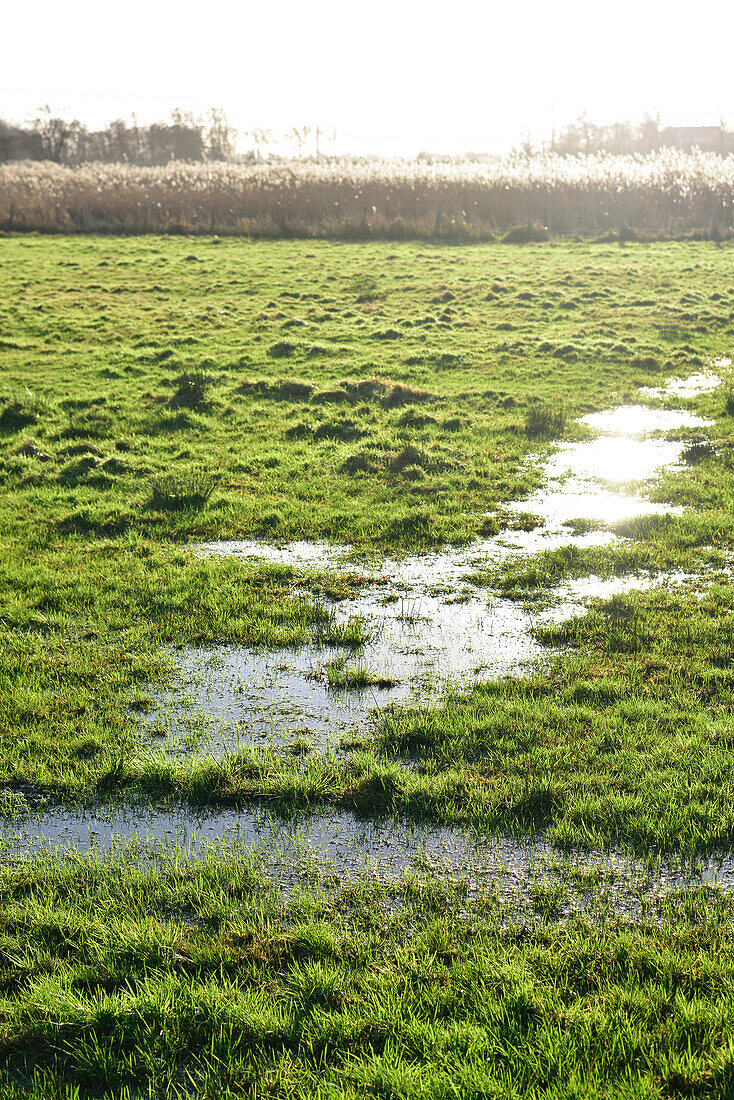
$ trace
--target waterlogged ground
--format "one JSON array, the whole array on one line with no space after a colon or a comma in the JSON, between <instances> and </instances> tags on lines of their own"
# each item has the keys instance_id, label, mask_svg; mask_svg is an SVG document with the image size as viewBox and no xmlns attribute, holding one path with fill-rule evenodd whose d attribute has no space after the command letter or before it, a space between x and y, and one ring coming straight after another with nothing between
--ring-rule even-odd
<instances>
[{"instance_id":1,"label":"waterlogged ground","mask_svg":"<svg viewBox=\"0 0 734 1100\"><path fill-rule=\"evenodd\" d=\"M274 815L265 807L193 813L185 806L156 807L140 802L105 801L85 808L26 809L0 821L0 855L16 863L47 854L59 862L83 855L109 860L132 859L152 867L173 857L193 866L208 859L249 859L259 874L288 895L314 884L329 890L343 889L367 880L398 886L411 877L459 884L468 898L493 897L519 911L535 904L539 887L557 892L554 904L566 918L594 903L623 914L638 916L644 907L682 889L702 886L730 893L734 890L734 858L723 852L690 862L647 860L619 850L564 854L542 834L512 835L463 827L429 826L394 818L374 819L348 812L315 812L290 818ZM592 897L598 884L603 886L601 899Z\"/></svg>"},{"instance_id":2,"label":"waterlogged ground","mask_svg":"<svg viewBox=\"0 0 734 1100\"><path fill-rule=\"evenodd\" d=\"M415 706L436 701L443 693L494 677L526 674L548 658L548 651L535 640L539 624L564 621L583 612L592 600L651 586L650 574L612 578L580 577L555 587L552 608L539 608L499 594L476 582L509 560L563 547L605 546L622 540L607 527L584 532L584 520L607 525L634 517L681 512L668 504L651 502L644 489L663 469L678 468L688 440L667 438L668 433L711 426L711 422L687 410L666 407L673 397L693 397L721 386L721 373L696 373L643 392L652 404L626 405L580 418L593 434L584 442L559 444L543 467L543 484L528 500L506 506L527 529L511 530L440 552L364 558L350 546L320 542L271 543L235 540L197 544L197 553L278 564L300 571L322 571L351 577L353 591L332 607L336 623L363 622L367 639L354 657L327 646L266 651L243 647L189 647L176 655L179 690L158 697L150 721L161 746L172 752L219 751L245 744L268 743L302 753L336 748L371 730L377 709L406 700ZM667 573L656 577L656 583L682 583L684 572ZM719 360L719 372L730 364Z\"/></svg>"},{"instance_id":3,"label":"waterlogged ground","mask_svg":"<svg viewBox=\"0 0 734 1100\"><path fill-rule=\"evenodd\" d=\"M729 361L734 332L730 245L585 243L478 247L8 236L0 239L0 896L0 1092L13 1100L111 1096L416 1097L728 1097L732 1089L733 974L734 715L734 406Z\"/></svg>"}]
</instances>

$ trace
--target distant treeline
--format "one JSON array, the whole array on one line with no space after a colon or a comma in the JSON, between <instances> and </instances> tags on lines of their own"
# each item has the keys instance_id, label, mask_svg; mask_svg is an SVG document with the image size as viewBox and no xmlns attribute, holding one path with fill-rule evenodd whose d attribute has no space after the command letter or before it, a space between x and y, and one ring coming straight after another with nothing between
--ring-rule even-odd
<instances>
[{"instance_id":1,"label":"distant treeline","mask_svg":"<svg viewBox=\"0 0 734 1100\"><path fill-rule=\"evenodd\" d=\"M77 120L69 121L57 116L48 108L43 108L27 127L22 127L0 120L0 163L24 160L44 160L72 166L93 162L102 163L123 163L145 166L165 165L172 161L198 162L227 160L234 156L236 133L229 125L223 111L213 107L202 120L180 111L173 112L170 122L139 125L134 121L115 120L101 130L90 130Z\"/></svg>"},{"instance_id":2,"label":"distant treeline","mask_svg":"<svg viewBox=\"0 0 734 1100\"><path fill-rule=\"evenodd\" d=\"M250 163L172 163L157 167L111 164L86 164L77 167L27 161L0 165L0 230L81 233L168 233L357 239L493 240L528 241L575 235L608 239L695 236L722 240L734 232L734 157L668 149L646 156L562 156L549 154L489 159L358 160L351 158Z\"/></svg>"},{"instance_id":3,"label":"distant treeline","mask_svg":"<svg viewBox=\"0 0 734 1100\"><path fill-rule=\"evenodd\" d=\"M283 149L297 153L299 158L315 156L316 161L333 146L336 134L317 126L292 126L287 133L274 136L268 129L254 129L240 134L240 152L237 148L238 134L220 108L211 108L202 118L176 109L168 121L142 125L135 120L116 119L100 130L92 130L77 120L67 120L44 106L30 122L22 127L0 119L0 163L28 160L47 161L68 166L77 166L89 163L164 166L174 161L186 163L236 161L252 163L265 159L283 163ZM616 156L647 155L666 148L690 151L696 149L721 155L734 154L734 134L723 126L661 127L659 119L648 115L637 125L625 121L599 126L584 115L555 132L539 146L525 142L518 151L522 155L590 156L595 154ZM446 162L447 156L420 153L418 161ZM466 159L481 161L497 159L485 154L467 154Z\"/></svg>"}]
</instances>

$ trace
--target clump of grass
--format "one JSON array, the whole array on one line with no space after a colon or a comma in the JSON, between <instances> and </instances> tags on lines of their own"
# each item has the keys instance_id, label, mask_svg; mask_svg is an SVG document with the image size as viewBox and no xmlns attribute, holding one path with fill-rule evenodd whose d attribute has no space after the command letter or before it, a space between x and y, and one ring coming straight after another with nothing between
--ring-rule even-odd
<instances>
[{"instance_id":1,"label":"clump of grass","mask_svg":"<svg viewBox=\"0 0 734 1100\"><path fill-rule=\"evenodd\" d=\"M511 243L518 244L544 242L550 239L550 234L548 229L539 222L535 221L528 225L524 225L512 226L501 238L502 243Z\"/></svg>"},{"instance_id":2,"label":"clump of grass","mask_svg":"<svg viewBox=\"0 0 734 1100\"><path fill-rule=\"evenodd\" d=\"M305 422L298 422L287 429L284 433L284 437L289 440L303 440L312 438L314 431L313 426Z\"/></svg>"},{"instance_id":3,"label":"clump of grass","mask_svg":"<svg viewBox=\"0 0 734 1100\"><path fill-rule=\"evenodd\" d=\"M346 796L345 801L359 812L384 812L392 808L400 792L399 779L395 765L389 765L369 775L358 779Z\"/></svg>"},{"instance_id":4,"label":"clump of grass","mask_svg":"<svg viewBox=\"0 0 734 1100\"><path fill-rule=\"evenodd\" d=\"M626 539L648 540L654 537L656 533L671 528L676 522L673 516L669 514L649 514L630 517L619 521L609 527L614 534Z\"/></svg>"},{"instance_id":5,"label":"clump of grass","mask_svg":"<svg viewBox=\"0 0 734 1100\"><path fill-rule=\"evenodd\" d=\"M343 379L338 384L340 388L357 397L364 400L379 398L385 395L393 385L390 379L374 376L361 379Z\"/></svg>"},{"instance_id":6,"label":"clump of grass","mask_svg":"<svg viewBox=\"0 0 734 1100\"><path fill-rule=\"evenodd\" d=\"M604 529L605 523L600 520L588 517L574 517L563 521L562 526L569 528L572 534L576 536L584 535L595 531Z\"/></svg>"},{"instance_id":7,"label":"clump of grass","mask_svg":"<svg viewBox=\"0 0 734 1100\"><path fill-rule=\"evenodd\" d=\"M348 442L361 438L365 433L353 420L345 418L340 420L324 422L313 430L313 439L318 441L325 439Z\"/></svg>"},{"instance_id":8,"label":"clump of grass","mask_svg":"<svg viewBox=\"0 0 734 1100\"><path fill-rule=\"evenodd\" d=\"M724 407L726 415L734 417L734 389L729 389L726 395L725 402L725 407Z\"/></svg>"},{"instance_id":9,"label":"clump of grass","mask_svg":"<svg viewBox=\"0 0 734 1100\"><path fill-rule=\"evenodd\" d=\"M340 467L340 471L351 476L364 473L373 473L382 467L384 463L384 454L376 449L372 448L365 448L348 456Z\"/></svg>"},{"instance_id":10,"label":"clump of grass","mask_svg":"<svg viewBox=\"0 0 734 1100\"><path fill-rule=\"evenodd\" d=\"M383 292L378 291L376 278L372 275L366 274L357 274L350 279L348 285L350 292L356 295L356 302L361 303L371 302L385 296Z\"/></svg>"},{"instance_id":11,"label":"clump of grass","mask_svg":"<svg viewBox=\"0 0 734 1100\"><path fill-rule=\"evenodd\" d=\"M430 465L429 460L416 448L410 444L389 458L389 466L392 471L400 474L409 468L417 467L422 469Z\"/></svg>"},{"instance_id":12,"label":"clump of grass","mask_svg":"<svg viewBox=\"0 0 734 1100\"><path fill-rule=\"evenodd\" d=\"M316 624L314 631L314 641L317 645L349 648L357 650L361 649L370 641L372 634L365 619L359 616L353 617L342 623L337 622L333 615L329 615L324 621Z\"/></svg>"},{"instance_id":13,"label":"clump of grass","mask_svg":"<svg viewBox=\"0 0 734 1100\"><path fill-rule=\"evenodd\" d=\"M337 657L325 666L324 671L327 684L330 688L338 690L361 690L372 686L384 689L389 689L396 686L398 682L396 679L374 673L363 664L349 664L346 657Z\"/></svg>"},{"instance_id":14,"label":"clump of grass","mask_svg":"<svg viewBox=\"0 0 734 1100\"><path fill-rule=\"evenodd\" d=\"M413 409L409 409L400 416L397 422L398 426L416 429L421 429L437 424L436 420L432 415L417 413Z\"/></svg>"},{"instance_id":15,"label":"clump of grass","mask_svg":"<svg viewBox=\"0 0 734 1100\"><path fill-rule=\"evenodd\" d=\"M25 394L16 396L6 401L0 415L0 432L12 432L28 426L37 424L50 410L49 405L44 400L37 397L28 390Z\"/></svg>"},{"instance_id":16,"label":"clump of grass","mask_svg":"<svg viewBox=\"0 0 734 1100\"><path fill-rule=\"evenodd\" d=\"M305 756L310 752L313 746L311 740L304 736L299 736L292 741L287 747L286 751L289 755L296 756Z\"/></svg>"},{"instance_id":17,"label":"clump of grass","mask_svg":"<svg viewBox=\"0 0 734 1100\"><path fill-rule=\"evenodd\" d=\"M313 393L311 400L315 403L332 403L348 401L353 403L359 401L377 401L384 408L390 408L433 400L435 395L427 391L400 383L393 382L390 378L373 376L361 379L342 379L332 388Z\"/></svg>"},{"instance_id":18,"label":"clump of grass","mask_svg":"<svg viewBox=\"0 0 734 1100\"><path fill-rule=\"evenodd\" d=\"M297 400L307 400L312 394L314 390L314 384L307 381L284 377L272 380L264 379L245 380L238 387L239 393L256 395L262 397L280 401Z\"/></svg>"},{"instance_id":19,"label":"clump of grass","mask_svg":"<svg viewBox=\"0 0 734 1100\"><path fill-rule=\"evenodd\" d=\"M129 704L130 710L136 713L146 714L155 709L157 704L153 698L149 695L144 693L140 693L133 698Z\"/></svg>"},{"instance_id":20,"label":"clump of grass","mask_svg":"<svg viewBox=\"0 0 734 1100\"><path fill-rule=\"evenodd\" d=\"M168 403L173 408L184 408L197 409L203 407L206 403L206 396L211 384L209 379L205 372L200 371L182 372L174 381L177 388Z\"/></svg>"},{"instance_id":21,"label":"clump of grass","mask_svg":"<svg viewBox=\"0 0 734 1100\"><path fill-rule=\"evenodd\" d=\"M428 358L428 364L434 366L438 369L446 369L462 365L465 358L458 354L444 352Z\"/></svg>"},{"instance_id":22,"label":"clump of grass","mask_svg":"<svg viewBox=\"0 0 734 1100\"><path fill-rule=\"evenodd\" d=\"M384 408L390 408L406 404L413 404L431 400L433 395L427 391L399 383L395 383L380 401Z\"/></svg>"},{"instance_id":23,"label":"clump of grass","mask_svg":"<svg viewBox=\"0 0 734 1100\"><path fill-rule=\"evenodd\" d=\"M429 513L421 511L412 511L393 520L388 527L389 536L399 542L420 543L427 541L433 529L433 518Z\"/></svg>"},{"instance_id":24,"label":"clump of grass","mask_svg":"<svg viewBox=\"0 0 734 1100\"><path fill-rule=\"evenodd\" d=\"M159 434L164 434L187 430L192 427L193 423L186 413L181 411L174 415L162 415L157 417L150 425L149 429L152 433Z\"/></svg>"},{"instance_id":25,"label":"clump of grass","mask_svg":"<svg viewBox=\"0 0 734 1100\"><path fill-rule=\"evenodd\" d=\"M52 456L45 452L32 440L27 440L12 453L21 457L34 458L40 462L49 462Z\"/></svg>"},{"instance_id":26,"label":"clump of grass","mask_svg":"<svg viewBox=\"0 0 734 1100\"><path fill-rule=\"evenodd\" d=\"M638 356L633 358L631 365L636 368L647 371L656 371L660 369L660 360L654 356Z\"/></svg>"},{"instance_id":27,"label":"clump of grass","mask_svg":"<svg viewBox=\"0 0 734 1100\"><path fill-rule=\"evenodd\" d=\"M557 344L547 340L541 343L538 347L538 351L543 354L548 354L555 358L562 359L568 362L574 362L581 358L585 351L577 345L572 343Z\"/></svg>"},{"instance_id":28,"label":"clump of grass","mask_svg":"<svg viewBox=\"0 0 734 1100\"><path fill-rule=\"evenodd\" d=\"M541 591L570 578L594 575L601 577L622 576L642 570L654 571L665 566L659 551L642 542L630 542L611 547L567 545L541 551L528 557L511 557L489 575L479 572L466 579L485 584L488 579L510 598L522 598L532 590Z\"/></svg>"},{"instance_id":29,"label":"clump of grass","mask_svg":"<svg viewBox=\"0 0 734 1100\"><path fill-rule=\"evenodd\" d=\"M153 479L149 502L151 508L161 511L180 511L190 509L200 509L208 502L218 482L217 475L206 472L181 474L169 474Z\"/></svg>"},{"instance_id":30,"label":"clump of grass","mask_svg":"<svg viewBox=\"0 0 734 1100\"><path fill-rule=\"evenodd\" d=\"M709 458L714 457L716 453L716 449L710 440L696 440L688 444L682 453L681 458L684 463L691 466L696 465Z\"/></svg>"},{"instance_id":31,"label":"clump of grass","mask_svg":"<svg viewBox=\"0 0 734 1100\"><path fill-rule=\"evenodd\" d=\"M267 354L272 358L284 358L292 356L297 350L297 345L286 341L280 341L270 347Z\"/></svg>"},{"instance_id":32,"label":"clump of grass","mask_svg":"<svg viewBox=\"0 0 734 1100\"><path fill-rule=\"evenodd\" d=\"M567 416L565 410L560 406L556 406L536 401L527 410L525 418L525 433L530 438L544 437L549 438L557 438L563 435L566 426Z\"/></svg>"},{"instance_id":33,"label":"clump of grass","mask_svg":"<svg viewBox=\"0 0 734 1100\"><path fill-rule=\"evenodd\" d=\"M486 515L480 519L477 529L477 534L483 537L490 538L496 536L501 529L500 524L495 516Z\"/></svg>"},{"instance_id":34,"label":"clump of grass","mask_svg":"<svg viewBox=\"0 0 734 1100\"><path fill-rule=\"evenodd\" d=\"M351 400L351 395L344 389L339 387L317 392L313 394L311 399L314 404L335 404L347 402Z\"/></svg>"}]
</instances>

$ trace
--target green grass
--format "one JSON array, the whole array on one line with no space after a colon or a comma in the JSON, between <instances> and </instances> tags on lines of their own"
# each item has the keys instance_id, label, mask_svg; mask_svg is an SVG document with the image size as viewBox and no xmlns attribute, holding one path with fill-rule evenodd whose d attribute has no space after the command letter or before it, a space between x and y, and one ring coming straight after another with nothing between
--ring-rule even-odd
<instances>
[{"instance_id":1,"label":"green grass","mask_svg":"<svg viewBox=\"0 0 734 1100\"><path fill-rule=\"evenodd\" d=\"M731 718L734 593L726 567L734 548L733 420L724 390L690 404L714 421L710 448L697 438L685 469L662 475L652 495L684 507L682 516L648 517L616 525L627 541L612 549L554 550L472 578L477 583L519 598L547 596L566 578L682 569L707 575L711 583L602 601L577 620L536 630L549 658L532 676L486 683L428 708L395 707L341 755L247 749L219 758L164 759L153 754L138 719L171 678L179 645L342 646L326 675L335 690L367 689L374 680L360 653L372 624L335 618L333 603L361 589L362 576L196 556L189 544L210 538L329 539L370 553L417 551L536 521L504 507L539 486L541 459L559 434L580 437L574 417L633 399L639 386L690 373L733 346L730 245L691 244L437 247L191 239L39 238L0 238L0 787L38 799L87 799L132 788L150 799L181 798L195 809L264 800L291 811L327 803L371 816L387 813L545 834L562 849L612 848L694 857L734 843ZM727 900L693 891L652 915L563 921L560 888L550 880L535 884L533 919L444 886L360 887L336 901L308 891L284 907L248 864L226 859L156 871L92 858L26 868L0 864L0 1083L7 1096L205 1096L731 1096L731 910Z\"/></svg>"},{"instance_id":2,"label":"green grass","mask_svg":"<svg viewBox=\"0 0 734 1100\"><path fill-rule=\"evenodd\" d=\"M390 688L396 686L398 681L373 672L362 663L349 663L344 656L340 656L327 663L324 669L327 684L333 690L362 690L369 687Z\"/></svg>"},{"instance_id":3,"label":"green grass","mask_svg":"<svg viewBox=\"0 0 734 1100\"><path fill-rule=\"evenodd\" d=\"M234 561L197 560L185 543L213 537L330 538L368 550L424 548L518 523L502 506L538 485L539 473L528 459L549 445L526 428L544 410L542 429L576 431L572 417L629 398L654 375L684 374L727 349L731 333L727 294L728 251L704 244L632 246L624 252L605 245L452 248L311 243L184 240L7 237L0 241L5 293L0 321L12 336L3 351L0 472L3 487L2 736L0 740L0 782L26 782L55 791L93 792L122 754L132 777L145 772L128 698L167 677L166 647L193 643L277 646L336 644L358 652L371 627L358 621L336 626L329 602L346 591L342 582ZM632 521L619 530L633 540L613 549L555 550L474 579L513 594L543 591L568 576L719 566L734 543L730 450L734 432L720 393L699 400L702 413L717 416L717 444L684 471L661 479L660 496L689 506L683 517ZM399 721L426 728L430 751L417 777L392 763L393 718L376 741L372 769L397 768L398 807L427 815L558 818L548 767L527 769L526 754L496 757L497 746L456 756L450 782L445 769L446 717L440 709ZM621 756L639 777L635 798L655 788L658 767L627 747ZM655 814L637 839L669 845L674 829ZM585 793L563 781L564 818L579 812L586 828ZM351 789L353 777L343 762L326 785L338 798ZM282 797L292 780L267 768L261 791ZM489 689L511 713L518 687ZM339 686L367 686L358 660ZM532 723L553 730L556 721L543 703ZM194 762L182 764L174 785L186 791ZM572 677L562 661L546 682ZM588 722L601 729L609 718L595 709ZM639 681L623 671L634 699Z\"/></svg>"},{"instance_id":4,"label":"green grass","mask_svg":"<svg viewBox=\"0 0 734 1100\"><path fill-rule=\"evenodd\" d=\"M298 892L282 901L250 861L212 856L199 866L178 858L153 869L123 858L116 866L88 859L4 869L0 872L2 967L0 1082L3 1095L14 1098L184 1096L415 1097L601 1097L730 1096L734 1066L730 1035L734 1020L731 901L705 888L645 901L637 919L601 913L592 925L579 915L564 921L554 915L575 878L566 874L555 886L535 886L524 907L528 923L507 922L508 910L492 893L482 902L468 900L465 885L435 877L408 877L394 888L365 880L333 894Z\"/></svg>"},{"instance_id":5,"label":"green grass","mask_svg":"<svg viewBox=\"0 0 734 1100\"><path fill-rule=\"evenodd\" d=\"M563 435L566 425L566 414L562 408L556 408L551 405L545 405L538 402L530 405L525 418L525 431L530 438L545 437L556 438Z\"/></svg>"}]
</instances>

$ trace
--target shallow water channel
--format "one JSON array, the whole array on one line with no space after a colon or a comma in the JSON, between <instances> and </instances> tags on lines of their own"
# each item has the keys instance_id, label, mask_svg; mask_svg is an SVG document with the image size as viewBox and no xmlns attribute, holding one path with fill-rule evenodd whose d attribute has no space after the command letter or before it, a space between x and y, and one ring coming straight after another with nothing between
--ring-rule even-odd
<instances>
[{"instance_id":1,"label":"shallow water channel","mask_svg":"<svg viewBox=\"0 0 734 1100\"><path fill-rule=\"evenodd\" d=\"M689 397L719 384L718 375L704 373L646 394L655 405L628 405L581 418L594 435L583 442L560 444L544 465L544 487L507 510L538 517L533 530L509 530L464 547L405 557L357 558L349 546L315 542L269 543L250 541L223 541L198 544L196 552L290 565L300 571L361 572L365 583L351 596L331 605L336 624L359 618L370 638L357 656L345 656L344 650L306 646L296 649L260 651L245 647L189 647L177 652L178 688L158 695L156 710L146 719L161 749L176 756L190 751L218 752L245 744L270 744L303 752L337 750L340 744L368 735L376 710L392 704L436 702L449 688L508 674L521 674L547 660L548 651L537 644L534 629L543 620L561 621L581 612L592 597L606 596L653 584L650 576L630 576L605 580L589 576L556 587L552 606L531 607L468 582L472 574L499 566L504 560L562 546L608 545L620 539L608 529L575 533L574 520L614 523L629 516L680 511L645 498L645 483L679 462L687 441L668 439L664 433L687 428L700 430L709 423L687 410L660 407L669 393ZM368 683L344 688L332 682L341 673L360 672ZM343 663L334 678L334 661Z\"/></svg>"},{"instance_id":2,"label":"shallow water channel","mask_svg":"<svg viewBox=\"0 0 734 1100\"><path fill-rule=\"evenodd\" d=\"M692 867L677 860L647 862L619 850L566 853L558 850L541 834L515 836L454 826L423 825L393 818L367 818L348 811L330 810L287 819L271 815L266 808L222 809L196 814L188 807L154 807L147 803L111 802L84 808L51 808L0 819L0 859L18 863L42 855L58 862L91 856L146 865L188 864L211 856L247 860L256 874L288 896L300 888L337 889L361 882L399 885L407 880L454 882L470 898L490 896L519 913L534 909L537 894L559 886L557 914L601 912L635 915L679 889L704 885L734 891L734 861L729 855L708 857Z\"/></svg>"}]
</instances>

